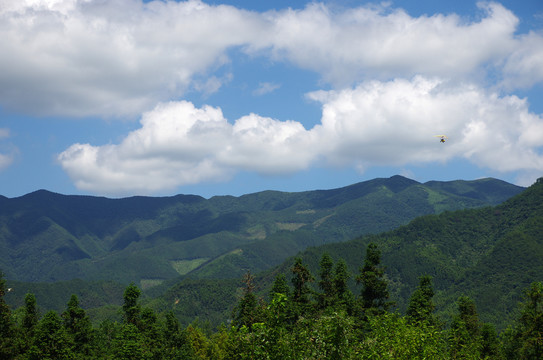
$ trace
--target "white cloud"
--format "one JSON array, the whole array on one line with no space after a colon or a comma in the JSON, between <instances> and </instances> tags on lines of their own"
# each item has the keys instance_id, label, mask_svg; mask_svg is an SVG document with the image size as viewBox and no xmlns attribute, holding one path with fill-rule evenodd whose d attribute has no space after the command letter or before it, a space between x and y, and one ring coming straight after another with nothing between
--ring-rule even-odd
<instances>
[{"instance_id":1,"label":"white cloud","mask_svg":"<svg viewBox=\"0 0 543 360\"><path fill-rule=\"evenodd\" d=\"M230 47L243 45L259 35L259 20L256 14L226 6L209 6L197 0L170 2L155 1L145 4L138 0L106 1L41 1L11 2L0 8L0 45L2 52L0 59L0 105L12 109L35 112L40 115L86 116L90 115L113 116L135 115L163 100L178 96L189 86L194 75L203 73L228 61L225 51Z\"/></svg>"},{"instance_id":2,"label":"white cloud","mask_svg":"<svg viewBox=\"0 0 543 360\"><path fill-rule=\"evenodd\" d=\"M504 172L517 171L543 171L543 117L529 112L526 100L513 96L501 97L474 85L460 85L440 80L416 77L411 81L398 79L390 82L366 82L353 89L313 93L308 96L323 103L323 113L322 124L314 128L329 161L336 164L398 165L439 161L445 162L453 158L465 158L480 166ZM450 139L444 144L438 144L434 134L446 134Z\"/></svg>"},{"instance_id":3,"label":"white cloud","mask_svg":"<svg viewBox=\"0 0 543 360\"><path fill-rule=\"evenodd\" d=\"M325 81L340 86L374 78L382 80L398 77L409 78L417 74L444 77L484 76L487 66L505 66L505 75L517 79L506 83L524 85L528 82L541 81L541 66L537 66L541 53L541 36L534 33L519 40L513 36L519 19L498 3L481 4L482 18L470 22L453 14L413 17L404 11L385 7L362 7L340 10L313 3L303 9L261 13L246 11L229 6L211 6L197 0L143 2L139 0L104 1L82 0L38 0L16 1L3 1L0 10L0 107L43 115L86 116L135 116L161 102L177 99L190 87L208 94L218 90L225 80L213 72L230 61L227 54L230 48L240 48L248 54L268 56L320 73ZM208 76L210 80L202 80L200 76ZM261 91L274 89L262 87Z\"/></svg>"},{"instance_id":4,"label":"white cloud","mask_svg":"<svg viewBox=\"0 0 543 360\"><path fill-rule=\"evenodd\" d=\"M530 32L530 33L521 37L516 48L507 58L503 69L504 83L505 87L509 89L522 88L527 88L543 81L543 37L541 33Z\"/></svg>"},{"instance_id":5,"label":"white cloud","mask_svg":"<svg viewBox=\"0 0 543 360\"><path fill-rule=\"evenodd\" d=\"M461 85L434 78L416 77L412 80L376 81L364 82L356 87L335 91L309 93L309 98L323 103L322 123L308 130L296 121L280 121L251 114L238 119L232 124L225 119L220 109L207 106L198 108L186 101L160 104L154 110L143 115L140 129L132 132L118 145L93 146L88 144L75 144L59 155L59 161L80 189L104 194L149 193L172 189L181 185L207 181L221 181L241 170L271 175L296 172L315 165L351 166L361 169L373 166L414 164L465 158L481 166L504 172L514 171L543 172L543 136L543 119L529 111L525 100L512 96L501 97L474 85ZM450 139L442 145L433 135L445 133Z\"/></svg>"},{"instance_id":6,"label":"white cloud","mask_svg":"<svg viewBox=\"0 0 543 360\"><path fill-rule=\"evenodd\" d=\"M280 85L276 83L266 82L261 82L256 90L253 91L253 95L257 96L261 96L275 91L276 90L280 88Z\"/></svg>"},{"instance_id":7,"label":"white cloud","mask_svg":"<svg viewBox=\"0 0 543 360\"><path fill-rule=\"evenodd\" d=\"M188 102L182 101L159 104L154 110L144 114L141 121L141 128L132 132L118 145L93 146L89 144L74 144L58 156L61 165L79 188L97 193L112 194L151 193L171 189L183 185L207 181L223 181L241 168L264 173L281 173L295 171L307 166L312 157L311 149L303 139L307 134L298 122L281 122L252 114L237 120L233 126L224 118L220 109L207 106L198 109Z\"/></svg>"},{"instance_id":8,"label":"white cloud","mask_svg":"<svg viewBox=\"0 0 543 360\"><path fill-rule=\"evenodd\" d=\"M424 74L432 76L465 76L481 70L482 65L496 61L511 52L515 45L514 34L518 20L513 13L496 3L480 3L479 5L486 16L477 22L467 22L455 14L413 17L400 9L395 10L387 7L363 7L337 11L317 2L301 10L287 10L269 15L268 19L273 25L267 37L259 38L250 49L256 52L270 49L272 56L277 59L286 59L303 68L314 70L322 74L325 80L335 84L349 84L357 80L372 78L410 77L417 74Z\"/></svg>"}]
</instances>

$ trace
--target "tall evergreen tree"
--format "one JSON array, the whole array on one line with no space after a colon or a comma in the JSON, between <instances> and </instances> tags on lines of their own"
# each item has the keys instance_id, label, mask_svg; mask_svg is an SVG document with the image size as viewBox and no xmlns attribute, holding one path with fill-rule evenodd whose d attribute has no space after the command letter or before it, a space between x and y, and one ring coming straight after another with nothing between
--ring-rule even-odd
<instances>
[{"instance_id":1,"label":"tall evergreen tree","mask_svg":"<svg viewBox=\"0 0 543 360\"><path fill-rule=\"evenodd\" d=\"M262 318L262 310L257 297L254 291L254 276L248 271L244 277L245 287L243 296L239 303L234 310L233 315L233 325L240 327L245 326L251 328L254 323L259 322Z\"/></svg>"},{"instance_id":2,"label":"tall evergreen tree","mask_svg":"<svg viewBox=\"0 0 543 360\"><path fill-rule=\"evenodd\" d=\"M364 286L361 291L361 305L362 309L365 314L369 313L378 314L385 312L393 305L393 302L389 301L389 293L387 288L388 284L384 276L384 268L380 266L381 254L376 244L371 242L367 247L365 260L363 268L360 269L360 273L356 281Z\"/></svg>"},{"instance_id":3,"label":"tall evergreen tree","mask_svg":"<svg viewBox=\"0 0 543 360\"><path fill-rule=\"evenodd\" d=\"M426 275L419 278L419 285L412 295L410 299L406 314L410 321L416 323L422 323L422 322L433 325L435 322L432 314L435 307L432 301L434 294L431 277Z\"/></svg>"},{"instance_id":4,"label":"tall evergreen tree","mask_svg":"<svg viewBox=\"0 0 543 360\"><path fill-rule=\"evenodd\" d=\"M324 253L321 258L320 264L320 268L319 272L320 280L318 284L322 292L318 295L318 304L320 309L325 309L333 304L335 295L334 279L333 272L333 268L334 264L332 259L328 253Z\"/></svg>"},{"instance_id":5,"label":"tall evergreen tree","mask_svg":"<svg viewBox=\"0 0 543 360\"><path fill-rule=\"evenodd\" d=\"M89 355L91 349L92 335L93 331L91 322L84 310L79 305L78 295L72 294L65 311L61 315L64 327L69 335L71 336L74 346L75 352L80 354Z\"/></svg>"},{"instance_id":6,"label":"tall evergreen tree","mask_svg":"<svg viewBox=\"0 0 543 360\"><path fill-rule=\"evenodd\" d=\"M133 324L134 325L139 326L140 306L138 300L141 294L141 291L135 284L131 283L125 290L124 295L123 293L124 305L123 303L124 319L125 323Z\"/></svg>"},{"instance_id":7,"label":"tall evergreen tree","mask_svg":"<svg viewBox=\"0 0 543 360\"><path fill-rule=\"evenodd\" d=\"M298 314L308 311L310 306L310 301L309 294L311 294L311 290L307 284L315 280L314 279L311 273L303 263L301 258L296 258L293 266L291 269L293 276L291 281L293 286L293 290L292 297L294 303L297 308Z\"/></svg>"},{"instance_id":8,"label":"tall evergreen tree","mask_svg":"<svg viewBox=\"0 0 543 360\"><path fill-rule=\"evenodd\" d=\"M27 293L24 300L25 304L23 310L23 314L21 324L22 336L22 341L20 344L21 348L21 352L25 352L29 349L32 344L32 340L34 336L35 329L39 321L39 314L37 306L37 302L35 296L31 293Z\"/></svg>"},{"instance_id":9,"label":"tall evergreen tree","mask_svg":"<svg viewBox=\"0 0 543 360\"><path fill-rule=\"evenodd\" d=\"M336 264L334 278L334 291L337 305L345 310L350 315L352 315L354 308L354 297L348 285L348 281L350 277L348 270L347 265L344 259L339 259Z\"/></svg>"}]
</instances>

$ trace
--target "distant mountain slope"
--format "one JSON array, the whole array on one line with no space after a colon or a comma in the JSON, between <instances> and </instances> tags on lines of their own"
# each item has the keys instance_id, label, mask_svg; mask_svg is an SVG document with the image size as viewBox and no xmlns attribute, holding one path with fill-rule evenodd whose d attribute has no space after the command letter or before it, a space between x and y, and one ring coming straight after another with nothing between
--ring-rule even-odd
<instances>
[{"instance_id":1,"label":"distant mountain slope","mask_svg":"<svg viewBox=\"0 0 543 360\"><path fill-rule=\"evenodd\" d=\"M268 191L236 197L220 196L209 199L191 195L181 195L170 197L134 197L122 199L110 199L101 197L60 195L42 190L17 198L0 197L0 269L6 274L6 278L21 281L58 281L78 278L88 280L112 280L124 283L134 281L144 288L154 286L165 280L188 275L192 277L237 277L248 269L259 271L276 265L306 247L347 240L359 235L389 230L406 223L417 216L449 210L478 207L498 203L524 189L495 179L470 181L434 182L424 184L399 176L386 179L376 179L337 189L291 193Z\"/></svg>"},{"instance_id":2,"label":"distant mountain slope","mask_svg":"<svg viewBox=\"0 0 543 360\"><path fill-rule=\"evenodd\" d=\"M397 301L399 310L404 311L408 300L418 283L420 275L431 275L437 292L435 299L440 314L444 316L455 311L455 301L462 293L474 299L483 320L502 326L513 318L523 291L533 281L543 281L543 178L540 178L534 185L498 206L447 212L419 217L406 225L378 235L367 235L350 241L307 249L299 255L316 276L318 272L318 264L323 253L327 251L334 259L345 258L352 274L356 275L363 263L368 242L375 242L380 248L393 300ZM262 276L260 286L268 289L275 274L281 272L288 275L293 259L291 258L273 271ZM353 284L355 288L358 294L361 288Z\"/></svg>"}]
</instances>

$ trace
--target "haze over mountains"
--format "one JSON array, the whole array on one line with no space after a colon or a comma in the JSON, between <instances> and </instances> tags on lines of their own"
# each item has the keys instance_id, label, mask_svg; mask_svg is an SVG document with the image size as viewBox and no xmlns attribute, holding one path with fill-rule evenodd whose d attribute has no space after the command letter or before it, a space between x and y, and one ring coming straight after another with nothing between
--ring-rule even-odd
<instances>
[{"instance_id":1,"label":"haze over mountains","mask_svg":"<svg viewBox=\"0 0 543 360\"><path fill-rule=\"evenodd\" d=\"M525 189L496 179L483 179L471 181L429 182L422 184L399 175L362 182L338 189L291 193L267 191L237 197L219 196L208 199L192 195L180 195L169 197L135 197L120 199L86 196L68 196L41 190L16 198L0 197L0 267L8 279L35 282L45 282L74 279L93 280L114 280L124 284L134 282L145 288L157 285L166 280L189 275L194 278L240 277L248 269L255 272L270 268L307 247L348 240L361 235L391 230L419 216L453 210L498 204Z\"/></svg>"}]
</instances>

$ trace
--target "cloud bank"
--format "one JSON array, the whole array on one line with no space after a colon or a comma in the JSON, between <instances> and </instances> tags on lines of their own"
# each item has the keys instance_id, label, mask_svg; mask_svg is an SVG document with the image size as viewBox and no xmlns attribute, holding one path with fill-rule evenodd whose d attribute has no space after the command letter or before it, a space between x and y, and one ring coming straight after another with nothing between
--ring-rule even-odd
<instances>
[{"instance_id":1,"label":"cloud bank","mask_svg":"<svg viewBox=\"0 0 543 360\"><path fill-rule=\"evenodd\" d=\"M540 61L542 53L541 34L532 33L519 37L514 36L518 20L513 13L496 3L479 3L481 17L475 21L467 21L454 14L414 17L399 9L372 6L338 10L322 4L310 4L304 9L256 13L229 6L211 6L197 0L179 2L126 0L110 2L87 0L20 0L1 2L0 15L0 107L42 115L119 117L137 115L153 107L159 102L181 97L189 88L205 91L216 91L226 80L209 73L232 60L228 55L229 49L238 49L251 56L267 57L319 73L324 81L339 87L374 78L382 80L398 77L410 78L418 74L445 77L465 77L483 73L490 67L502 70L507 86L525 86L543 80ZM207 84L193 83L195 76L210 76Z\"/></svg>"},{"instance_id":2,"label":"cloud bank","mask_svg":"<svg viewBox=\"0 0 543 360\"><path fill-rule=\"evenodd\" d=\"M457 158L465 158L480 166L502 171L537 171L543 169L543 154L537 151L543 144L543 118L529 111L526 101L513 96L499 96L474 85L451 85L438 80L418 76L411 80L367 81L353 88L310 93L308 97L323 104L321 123L307 130L301 123L293 121L281 121L252 114L237 119L232 124L225 119L220 109L207 106L199 108L186 101L164 103L142 116L140 129L132 132L120 143L115 145L95 146L88 144L75 144L58 156L60 163L79 188L90 191L114 194L127 193L148 193L199 182L224 180L241 170L265 174L293 173L315 165L354 166L361 169L371 166L421 164ZM436 132L449 134L447 144L441 144L434 136Z\"/></svg>"},{"instance_id":3,"label":"cloud bank","mask_svg":"<svg viewBox=\"0 0 543 360\"><path fill-rule=\"evenodd\" d=\"M74 144L57 156L60 164L80 189L105 194L155 193L206 181L224 181L240 170L269 175L291 173L315 166L353 166L361 170L374 166L445 162L455 158L467 159L479 166L503 172L517 171L528 179L543 171L542 149L543 127L542 115L530 112L527 100L511 94L517 89L528 89L543 82L543 33L516 34L519 19L502 5L492 2L479 2L477 15L470 19L453 14L412 17L406 11L385 5L370 5L346 9L314 2L299 10L289 9L260 13L223 5L213 6L197 0L142 2L138 0L103 1L85 0L4 0L0 7L0 108L47 116L117 118L140 118L141 126L116 144ZM312 129L306 129L299 120L283 121L252 113L237 119L225 119L219 106L196 107L192 102L180 100L188 90L201 92L204 96L218 91L237 74L218 71L235 60L232 50L246 57L280 63L317 73L328 90L314 91L305 96L322 105L322 117ZM281 89L277 82L262 81L253 94L261 96ZM442 147L433 136L438 133L448 134L450 140Z\"/></svg>"}]
</instances>

